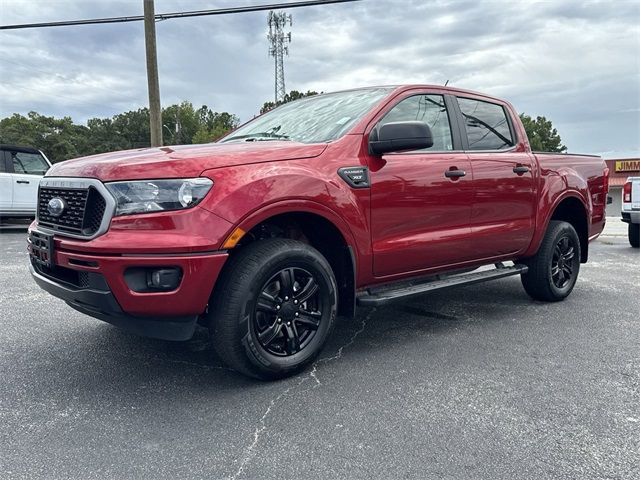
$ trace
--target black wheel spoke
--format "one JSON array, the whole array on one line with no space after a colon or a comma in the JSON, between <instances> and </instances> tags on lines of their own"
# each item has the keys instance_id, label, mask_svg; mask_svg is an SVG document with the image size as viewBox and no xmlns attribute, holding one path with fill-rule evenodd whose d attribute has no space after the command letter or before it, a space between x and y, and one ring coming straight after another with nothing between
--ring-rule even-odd
<instances>
[{"instance_id":1,"label":"black wheel spoke","mask_svg":"<svg viewBox=\"0 0 640 480\"><path fill-rule=\"evenodd\" d=\"M297 330L293 324L287 324L285 327L286 337L287 335L286 346L286 350L289 355L293 354L300 350L300 341L299 336Z\"/></svg>"},{"instance_id":2,"label":"black wheel spoke","mask_svg":"<svg viewBox=\"0 0 640 480\"><path fill-rule=\"evenodd\" d=\"M565 261L569 261L572 260L575 254L574 249L575 248L571 247L564 253L564 259Z\"/></svg>"},{"instance_id":3,"label":"black wheel spoke","mask_svg":"<svg viewBox=\"0 0 640 480\"><path fill-rule=\"evenodd\" d=\"M277 313L276 305L277 305L276 299L267 293L266 292L262 292L259 297L256 305L256 309L260 311L271 313Z\"/></svg>"},{"instance_id":4,"label":"black wheel spoke","mask_svg":"<svg viewBox=\"0 0 640 480\"><path fill-rule=\"evenodd\" d=\"M280 323L275 323L262 332L258 333L258 337L261 343L266 346L269 345L277 338L281 331L282 327Z\"/></svg>"},{"instance_id":5,"label":"black wheel spoke","mask_svg":"<svg viewBox=\"0 0 640 480\"><path fill-rule=\"evenodd\" d=\"M554 256L553 254L554 259L558 259L558 258L562 257L562 252L559 244L555 246L554 252Z\"/></svg>"},{"instance_id":6,"label":"black wheel spoke","mask_svg":"<svg viewBox=\"0 0 640 480\"><path fill-rule=\"evenodd\" d=\"M279 276L280 284L280 297L287 296L292 296L293 292L294 274L292 269L288 268L281 271Z\"/></svg>"},{"instance_id":7,"label":"black wheel spoke","mask_svg":"<svg viewBox=\"0 0 640 480\"><path fill-rule=\"evenodd\" d=\"M297 317L296 321L304 326L313 330L317 330L319 326L321 318L321 314L317 312L300 312L299 317Z\"/></svg>"},{"instance_id":8,"label":"black wheel spoke","mask_svg":"<svg viewBox=\"0 0 640 480\"><path fill-rule=\"evenodd\" d=\"M300 303L304 303L305 302L318 291L318 285L313 277L309 277L308 281L301 291L297 292L294 298Z\"/></svg>"}]
</instances>

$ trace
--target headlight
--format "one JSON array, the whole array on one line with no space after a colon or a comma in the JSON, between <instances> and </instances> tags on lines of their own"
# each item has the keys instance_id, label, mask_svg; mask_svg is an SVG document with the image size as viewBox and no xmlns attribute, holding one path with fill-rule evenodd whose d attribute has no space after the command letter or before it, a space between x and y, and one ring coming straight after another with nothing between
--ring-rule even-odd
<instances>
[{"instance_id":1,"label":"headlight","mask_svg":"<svg viewBox=\"0 0 640 480\"><path fill-rule=\"evenodd\" d=\"M107 188L116 199L116 216L121 215L183 209L195 206L206 196L213 184L212 180L205 178L194 178L190 179L170 179L135 181L115 182L105 184Z\"/></svg>"}]
</instances>

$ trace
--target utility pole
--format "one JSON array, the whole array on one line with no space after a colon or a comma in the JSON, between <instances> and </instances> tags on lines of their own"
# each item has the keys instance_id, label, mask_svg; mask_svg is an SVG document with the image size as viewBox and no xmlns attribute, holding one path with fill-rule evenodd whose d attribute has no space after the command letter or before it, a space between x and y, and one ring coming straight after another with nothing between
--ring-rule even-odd
<instances>
[{"instance_id":1,"label":"utility pole","mask_svg":"<svg viewBox=\"0 0 640 480\"><path fill-rule=\"evenodd\" d=\"M291 27L292 23L292 16L283 12L270 11L268 18L269 33L267 37L270 43L269 51L269 55L274 57L275 61L275 101L276 105L283 100L286 93L284 71L284 55L289 55L288 44L291 43L291 31L285 34L283 30L288 22Z\"/></svg>"},{"instance_id":2,"label":"utility pole","mask_svg":"<svg viewBox=\"0 0 640 480\"><path fill-rule=\"evenodd\" d=\"M150 142L152 147L163 146L162 129L162 114L161 110L156 45L155 17L154 0L143 0L146 58L149 100L150 122Z\"/></svg>"}]
</instances>

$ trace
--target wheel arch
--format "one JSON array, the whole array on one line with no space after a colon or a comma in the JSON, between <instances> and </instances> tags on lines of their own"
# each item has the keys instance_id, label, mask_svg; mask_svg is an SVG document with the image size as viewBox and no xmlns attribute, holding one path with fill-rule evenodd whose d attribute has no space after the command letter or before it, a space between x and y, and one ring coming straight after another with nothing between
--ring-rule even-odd
<instances>
[{"instance_id":1,"label":"wheel arch","mask_svg":"<svg viewBox=\"0 0 640 480\"><path fill-rule=\"evenodd\" d=\"M588 258L589 230L588 213L583 201L578 196L570 195L560 199L553 209L551 214L544 229L548 228L549 222L552 220L564 221L572 225L576 231L580 242L581 258L581 263L586 263Z\"/></svg>"},{"instance_id":2,"label":"wheel arch","mask_svg":"<svg viewBox=\"0 0 640 480\"><path fill-rule=\"evenodd\" d=\"M316 248L329 262L336 278L338 290L338 314L349 317L355 316L355 290L357 266L357 252L354 239L348 226L334 213L323 205L306 202L289 201L268 206L248 216L237 225L244 233L236 246L229 250L230 256L250 243L266 238L281 237L302 241Z\"/></svg>"}]
</instances>

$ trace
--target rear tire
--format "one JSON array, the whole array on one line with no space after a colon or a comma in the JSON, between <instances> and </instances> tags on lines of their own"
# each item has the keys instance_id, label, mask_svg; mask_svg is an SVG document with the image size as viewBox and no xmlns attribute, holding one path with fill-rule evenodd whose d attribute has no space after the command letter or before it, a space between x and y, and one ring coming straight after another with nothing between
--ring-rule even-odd
<instances>
[{"instance_id":1,"label":"rear tire","mask_svg":"<svg viewBox=\"0 0 640 480\"><path fill-rule=\"evenodd\" d=\"M544 301L553 302L562 300L568 296L574 288L579 272L581 255L579 238L573 226L567 222L551 220L537 254L524 262L529 267L528 272L521 276L522 283L525 290L533 299Z\"/></svg>"},{"instance_id":2,"label":"rear tire","mask_svg":"<svg viewBox=\"0 0 640 480\"><path fill-rule=\"evenodd\" d=\"M208 319L213 345L222 360L233 369L243 374L264 380L282 378L299 372L316 359L335 324L337 301L337 290L334 275L328 262L316 249L302 242L278 238L259 241L246 246L229 259L214 291Z\"/></svg>"},{"instance_id":3,"label":"rear tire","mask_svg":"<svg viewBox=\"0 0 640 480\"><path fill-rule=\"evenodd\" d=\"M630 245L635 248L640 248L640 224L628 223L628 236Z\"/></svg>"}]
</instances>

